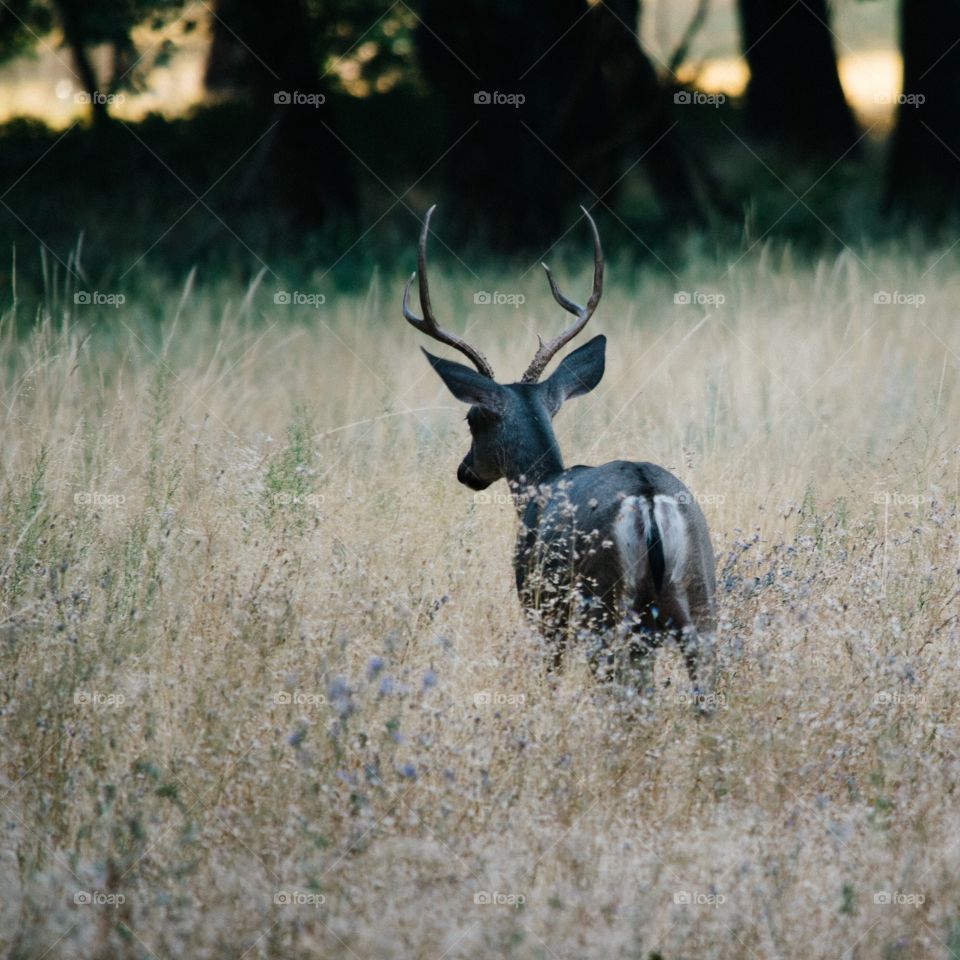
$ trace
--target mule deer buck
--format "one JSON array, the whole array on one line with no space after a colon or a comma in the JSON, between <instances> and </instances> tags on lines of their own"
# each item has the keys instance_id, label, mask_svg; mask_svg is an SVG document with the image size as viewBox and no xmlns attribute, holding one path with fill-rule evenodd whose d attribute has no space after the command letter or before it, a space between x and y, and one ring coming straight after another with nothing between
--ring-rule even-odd
<instances>
[{"instance_id":1,"label":"mule deer buck","mask_svg":"<svg viewBox=\"0 0 960 960\"><path fill-rule=\"evenodd\" d=\"M458 481L479 492L503 477L508 481L521 521L514 560L518 592L523 605L532 612L553 648L553 667L559 667L569 638L588 637L592 642L590 661L596 673L625 682L632 679L646 695L651 681L652 653L669 636L679 641L699 709L705 713L713 698L716 618L714 557L704 513L683 483L667 470L653 463L618 460L599 466L565 467L551 421L566 400L590 392L604 374L606 337L599 335L566 356L547 380L539 379L554 356L587 326L602 296L604 261L597 225L583 207L594 241L594 287L585 307L566 298L549 268L543 264L554 300L577 319L561 334L541 345L519 383L499 384L486 357L461 338L438 327L430 301L426 256L432 206L424 219L418 247L418 270L407 282L403 297L403 317L419 331L465 355L476 369L423 352L454 397L470 406L467 416L473 443L457 470ZM418 276L422 318L410 308L410 287Z\"/></svg>"}]
</instances>

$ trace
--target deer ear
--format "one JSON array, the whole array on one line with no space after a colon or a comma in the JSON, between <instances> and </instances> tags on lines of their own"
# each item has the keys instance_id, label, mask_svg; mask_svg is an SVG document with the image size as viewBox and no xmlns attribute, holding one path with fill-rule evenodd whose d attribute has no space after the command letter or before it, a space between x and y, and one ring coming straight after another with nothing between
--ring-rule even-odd
<instances>
[{"instance_id":1,"label":"deer ear","mask_svg":"<svg viewBox=\"0 0 960 960\"><path fill-rule=\"evenodd\" d=\"M504 408L503 388L492 379L462 364L437 357L423 350L426 357L453 395L462 402L480 406L499 415Z\"/></svg>"},{"instance_id":2,"label":"deer ear","mask_svg":"<svg viewBox=\"0 0 960 960\"><path fill-rule=\"evenodd\" d=\"M601 380L605 367L605 351L606 339L604 335L599 335L565 357L556 370L542 385L543 396L551 415L555 414L566 400L590 392Z\"/></svg>"}]
</instances>

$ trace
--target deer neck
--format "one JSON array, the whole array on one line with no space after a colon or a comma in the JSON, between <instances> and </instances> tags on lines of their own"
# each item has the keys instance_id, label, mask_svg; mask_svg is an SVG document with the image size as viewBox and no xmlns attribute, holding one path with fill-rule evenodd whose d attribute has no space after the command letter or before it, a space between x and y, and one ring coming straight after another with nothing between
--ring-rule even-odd
<instances>
[{"instance_id":1,"label":"deer neck","mask_svg":"<svg viewBox=\"0 0 960 960\"><path fill-rule=\"evenodd\" d=\"M557 442L551 431L549 442L528 451L524 457L519 458L508 472L506 477L517 508L522 513L528 501L546 486L564 470L562 455Z\"/></svg>"}]
</instances>

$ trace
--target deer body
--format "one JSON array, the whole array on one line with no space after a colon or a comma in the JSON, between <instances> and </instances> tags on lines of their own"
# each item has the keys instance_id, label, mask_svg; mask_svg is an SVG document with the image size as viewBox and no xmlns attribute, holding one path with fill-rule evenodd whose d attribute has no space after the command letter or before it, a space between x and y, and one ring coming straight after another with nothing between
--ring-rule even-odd
<instances>
[{"instance_id":1,"label":"deer body","mask_svg":"<svg viewBox=\"0 0 960 960\"><path fill-rule=\"evenodd\" d=\"M410 279L404 293L404 315L417 329L459 350L472 360L476 370L423 352L455 397L471 406L467 415L473 441L456 474L461 483L480 491L503 477L515 496L521 523L514 560L519 597L553 645L553 664L558 667L570 639L587 639L592 668L605 678L636 679L645 691L649 684L651 652L669 636L679 641L700 708L713 696L716 617L714 559L706 521L696 501L679 479L653 463L617 461L594 467L565 468L551 421L566 400L590 392L604 373L606 338L600 335L566 356L546 381L539 378L551 358L587 324L602 294L603 260L597 228L584 209L593 232L595 252L594 291L584 308L566 298L545 266L553 295L577 320L562 335L542 345L520 383L498 384L485 357L458 337L440 329L433 318L426 275L426 242L432 208L425 220L418 251L422 320L409 310Z\"/></svg>"},{"instance_id":2,"label":"deer body","mask_svg":"<svg viewBox=\"0 0 960 960\"><path fill-rule=\"evenodd\" d=\"M652 463L616 461L596 467L577 466L558 474L532 492L523 507L515 557L517 589L524 606L534 613L553 644L557 664L570 638L591 638L590 661L595 670L623 679L632 672L644 688L649 684L650 653L669 635L678 640L698 696L705 698L712 694L715 624L714 600L715 590L714 560L704 516L689 491L674 475Z\"/></svg>"}]
</instances>

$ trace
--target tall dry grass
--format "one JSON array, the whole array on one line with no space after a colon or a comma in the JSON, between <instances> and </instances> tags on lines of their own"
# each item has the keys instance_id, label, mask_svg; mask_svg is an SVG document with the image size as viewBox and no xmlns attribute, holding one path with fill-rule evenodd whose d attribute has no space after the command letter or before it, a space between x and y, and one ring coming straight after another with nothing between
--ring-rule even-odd
<instances>
[{"instance_id":1,"label":"tall dry grass","mask_svg":"<svg viewBox=\"0 0 960 960\"><path fill-rule=\"evenodd\" d=\"M767 251L723 269L697 259L680 281L613 265L593 330L610 335L607 376L593 395L569 403L556 422L568 463L647 458L673 468L702 498L718 554L723 629L721 707L709 722L695 719L675 650L659 655L656 702L641 716L627 717L578 657L552 682L514 596L510 560L516 520L507 498L475 496L454 482L468 440L462 414L419 354L419 337L399 318L397 282L373 280L365 295L302 308L273 303L273 288L145 287L116 310L51 297L26 338L9 311L2 328L3 474L0 633L0 944L8 957L700 958L947 957L960 953L960 816L958 809L958 391L957 258L911 262L895 250L801 265ZM499 285L529 298L519 309L473 304L474 287L459 275L435 278L437 308L481 344L505 379L522 371L536 337L564 322L537 275ZM922 305L875 303L877 291L923 294ZM679 291L724 295L722 304L675 304Z\"/></svg>"}]
</instances>

